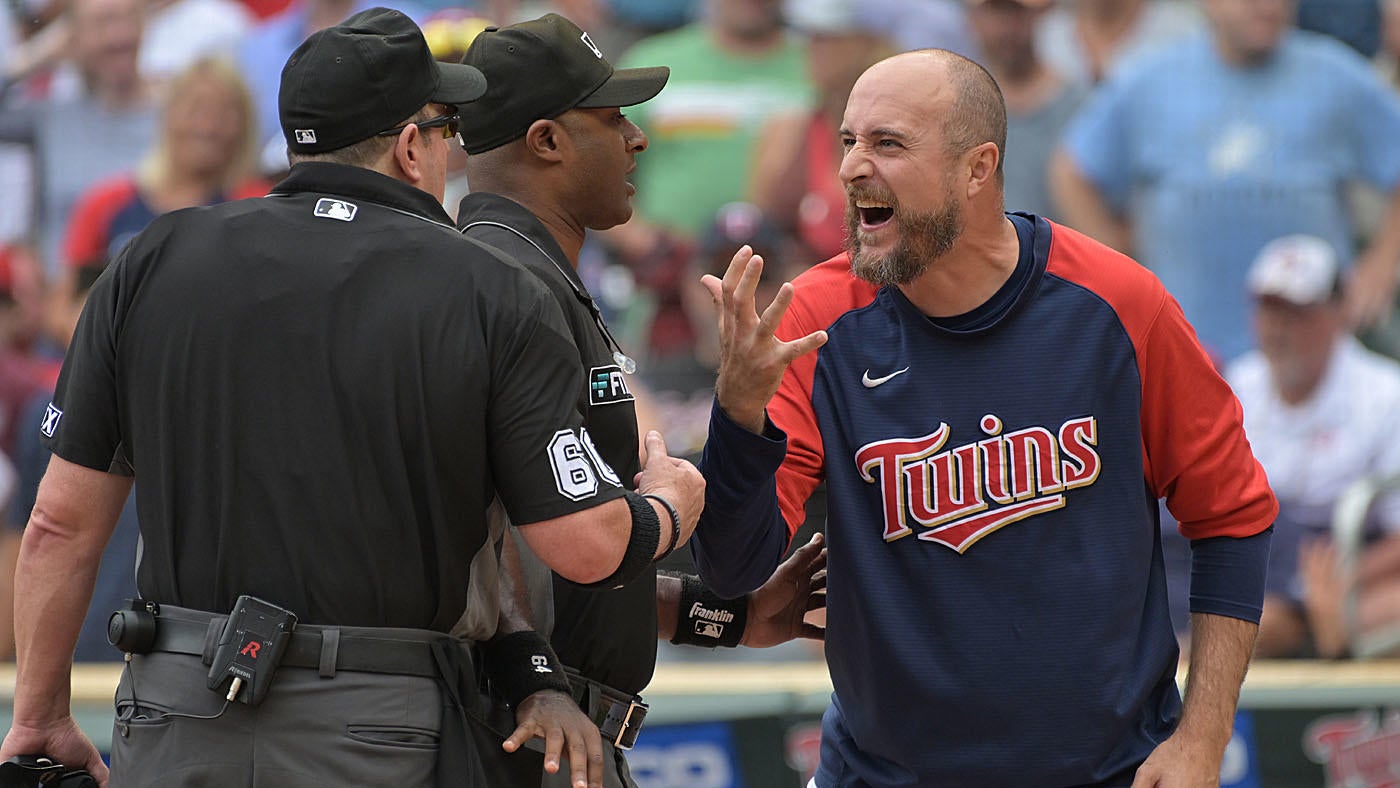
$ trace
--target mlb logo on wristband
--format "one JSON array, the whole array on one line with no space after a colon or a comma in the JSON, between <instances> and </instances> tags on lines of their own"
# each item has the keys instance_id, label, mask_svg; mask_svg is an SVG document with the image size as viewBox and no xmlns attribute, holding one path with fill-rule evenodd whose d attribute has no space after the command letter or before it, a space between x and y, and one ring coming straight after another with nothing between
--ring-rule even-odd
<instances>
[{"instance_id":1,"label":"mlb logo on wristband","mask_svg":"<svg viewBox=\"0 0 1400 788\"><path fill-rule=\"evenodd\" d=\"M720 639L723 635L724 625L707 621L696 621L694 629L696 634L700 636L716 639Z\"/></svg>"}]
</instances>

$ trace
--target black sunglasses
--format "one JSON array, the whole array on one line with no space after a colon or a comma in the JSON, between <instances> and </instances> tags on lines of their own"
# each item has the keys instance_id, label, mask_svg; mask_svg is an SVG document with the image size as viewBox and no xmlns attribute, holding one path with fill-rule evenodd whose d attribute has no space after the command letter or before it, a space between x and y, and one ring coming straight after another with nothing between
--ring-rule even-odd
<instances>
[{"instance_id":1,"label":"black sunglasses","mask_svg":"<svg viewBox=\"0 0 1400 788\"><path fill-rule=\"evenodd\" d=\"M442 135L443 139L450 139L457 136L460 125L460 113L451 114L438 116L414 123L407 124L387 131L380 132L375 136L393 136L399 134L410 125L416 125L420 130L439 127L443 129Z\"/></svg>"}]
</instances>

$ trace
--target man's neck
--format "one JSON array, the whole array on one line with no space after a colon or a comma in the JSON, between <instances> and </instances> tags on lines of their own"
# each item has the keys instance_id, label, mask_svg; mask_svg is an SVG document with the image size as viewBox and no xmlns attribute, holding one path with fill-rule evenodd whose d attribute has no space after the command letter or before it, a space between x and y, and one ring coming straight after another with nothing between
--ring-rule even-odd
<instances>
[{"instance_id":1,"label":"man's neck","mask_svg":"<svg viewBox=\"0 0 1400 788\"><path fill-rule=\"evenodd\" d=\"M1037 110L1051 99L1062 83L1058 75L1038 61L1032 61L1028 66L1012 69L999 68L994 65L990 70L1001 88L1008 112L1014 115L1027 115Z\"/></svg>"},{"instance_id":2,"label":"man's neck","mask_svg":"<svg viewBox=\"0 0 1400 788\"><path fill-rule=\"evenodd\" d=\"M89 81L89 92L96 103L104 109L113 112L120 112L137 108L144 103L146 96L145 84L139 79L135 79L128 83L109 83L100 85L93 81Z\"/></svg>"},{"instance_id":3,"label":"man's neck","mask_svg":"<svg viewBox=\"0 0 1400 788\"><path fill-rule=\"evenodd\" d=\"M1082 0L1076 7L1079 24L1088 29L1098 32L1107 32L1120 31L1128 26L1144 6L1141 0Z\"/></svg>"},{"instance_id":4,"label":"man's neck","mask_svg":"<svg viewBox=\"0 0 1400 788\"><path fill-rule=\"evenodd\" d=\"M771 54L781 43L784 37L780 28L769 34L755 37L744 36L716 27L713 31L712 35L719 48L731 54L746 57L761 57Z\"/></svg>"},{"instance_id":5,"label":"man's neck","mask_svg":"<svg viewBox=\"0 0 1400 788\"><path fill-rule=\"evenodd\" d=\"M1011 277L1020 259L1020 241L1014 225L1003 215L988 218L980 227L969 226L948 253L932 264L926 272L913 282L900 286L900 290L921 312L931 317L950 317L970 312L990 300Z\"/></svg>"},{"instance_id":6,"label":"man's neck","mask_svg":"<svg viewBox=\"0 0 1400 788\"><path fill-rule=\"evenodd\" d=\"M504 189L494 192L501 196L511 200L525 208L541 222L565 254L569 265L577 271L581 248L586 236L586 229L567 212L548 201L518 190Z\"/></svg>"}]
</instances>

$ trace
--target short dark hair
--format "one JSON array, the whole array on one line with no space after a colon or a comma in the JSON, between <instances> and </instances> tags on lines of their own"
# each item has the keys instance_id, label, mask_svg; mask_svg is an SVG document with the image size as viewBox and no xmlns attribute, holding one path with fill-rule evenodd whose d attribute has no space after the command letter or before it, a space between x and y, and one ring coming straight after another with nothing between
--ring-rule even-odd
<instances>
[{"instance_id":1,"label":"short dark hair","mask_svg":"<svg viewBox=\"0 0 1400 788\"><path fill-rule=\"evenodd\" d=\"M999 182L1003 177L1003 166L1006 154L1007 118L1004 96L992 75L978 63L955 53L939 50L932 50L942 54L954 92L952 103L944 123L943 132L953 155L960 155L988 141L996 144L999 154L997 174Z\"/></svg>"}]
</instances>

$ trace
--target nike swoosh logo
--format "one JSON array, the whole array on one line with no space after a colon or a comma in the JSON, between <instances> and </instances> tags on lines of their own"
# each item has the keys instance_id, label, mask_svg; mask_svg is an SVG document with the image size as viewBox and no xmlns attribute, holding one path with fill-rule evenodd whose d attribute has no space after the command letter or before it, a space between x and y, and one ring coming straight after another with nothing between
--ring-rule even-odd
<instances>
[{"instance_id":1,"label":"nike swoosh logo","mask_svg":"<svg viewBox=\"0 0 1400 788\"><path fill-rule=\"evenodd\" d=\"M862 384L868 388L873 388L879 386L895 377L908 371L909 366L878 378L871 378L868 368L863 375L862 380Z\"/></svg>"}]
</instances>

